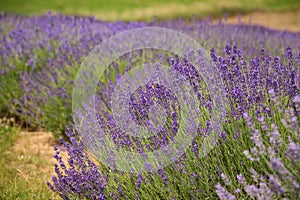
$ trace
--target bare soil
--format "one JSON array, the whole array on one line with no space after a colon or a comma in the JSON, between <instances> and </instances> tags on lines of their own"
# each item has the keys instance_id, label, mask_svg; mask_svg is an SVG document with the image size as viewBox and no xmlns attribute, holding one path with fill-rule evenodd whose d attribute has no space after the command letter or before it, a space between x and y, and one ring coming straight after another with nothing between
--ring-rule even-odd
<instances>
[{"instance_id":1,"label":"bare soil","mask_svg":"<svg viewBox=\"0 0 300 200\"><path fill-rule=\"evenodd\" d=\"M256 12L249 14L241 16L241 21L246 24L260 25L273 29L283 30L295 32L300 32L300 10L294 10L296 11L280 12ZM227 23L235 24L239 22L238 17L239 16L234 16L236 17L230 17L227 19ZM216 23L219 20L215 20Z\"/></svg>"},{"instance_id":2,"label":"bare soil","mask_svg":"<svg viewBox=\"0 0 300 200\"><path fill-rule=\"evenodd\" d=\"M12 167L16 168L18 171L20 176L26 180L30 180L31 176L38 176L45 180L51 180L51 177L54 172L54 167L55 159L51 156L53 156L54 152L53 146L55 142L53 137L51 133L47 132L20 132L19 137L11 149L8 153L13 160L8 164ZM61 153L64 154L64 152Z\"/></svg>"},{"instance_id":3,"label":"bare soil","mask_svg":"<svg viewBox=\"0 0 300 200\"><path fill-rule=\"evenodd\" d=\"M46 181L51 181L51 176L55 175L54 168L54 164L58 162L53 158L54 152L55 139L51 133L47 132L40 131L38 132L20 132L19 137L9 152L6 152L13 158L11 162L9 162L10 167L16 168L18 171L20 176L24 178L27 182L33 176L37 176L42 179ZM68 167L67 159L69 158L66 151L61 150L60 153L67 167ZM94 163L99 164L97 160L90 154L89 155L90 158Z\"/></svg>"}]
</instances>

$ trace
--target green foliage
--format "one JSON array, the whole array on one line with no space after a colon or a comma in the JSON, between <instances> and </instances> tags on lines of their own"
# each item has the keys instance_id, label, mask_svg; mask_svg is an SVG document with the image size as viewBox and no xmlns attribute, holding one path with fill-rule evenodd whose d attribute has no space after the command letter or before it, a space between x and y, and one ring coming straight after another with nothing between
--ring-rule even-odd
<instances>
[{"instance_id":1,"label":"green foliage","mask_svg":"<svg viewBox=\"0 0 300 200\"><path fill-rule=\"evenodd\" d=\"M269 155L261 156L259 161L252 162L244 155L244 151L253 147L254 145L250 138L250 129L246 124L244 119L238 120L231 119L229 122L225 123L226 139L220 139L218 143L212 151L207 156L200 158L196 158L192 149L186 151L187 161L180 163L184 165L183 170L179 170L179 165L175 166L174 164L164 168L168 178L168 185L165 186L161 177L159 174L146 173L142 174L144 179L139 190L136 189L137 176L130 177L130 174L114 172L109 173L109 182L106 189L106 196L108 196L113 192L119 197L118 188L121 186L125 195L131 199L135 199L135 190L141 199L147 199L151 198L156 199L191 199L192 195L190 191L200 189L198 193L194 193L194 199L219 199L215 192L215 186L217 182L224 182L220 176L220 173L225 173L231 182L231 186L227 186L229 192L235 194L235 188L242 188L236 177L239 174L244 174L248 184L258 184L252 178L249 172L251 168L262 175L276 173L270 168L269 161L270 163ZM287 137L290 135L294 136L289 129L284 126L280 119L286 119L285 113L275 111L278 118L266 118L271 122L277 125L283 139L284 139L283 149L279 149L279 154L284 164L296 177L300 170L299 163L294 163L284 156L284 151L288 142ZM268 147L273 147L269 142L269 138L264 134L262 139L264 144ZM246 193L242 192L235 195L239 199L250 199ZM262 131L260 122L254 117L253 122L258 130ZM107 168L101 165L99 171L107 172ZM196 173L200 176L197 178L190 175ZM201 144L201 139L197 138L196 143ZM150 174L152 178L148 178Z\"/></svg>"},{"instance_id":2,"label":"green foliage","mask_svg":"<svg viewBox=\"0 0 300 200\"><path fill-rule=\"evenodd\" d=\"M65 1L55 0L51 1L27 0L2 0L0 3L0 7L2 11L33 15L34 14L43 14L49 10L56 12L61 12L64 14L87 15L94 15L102 19L109 20L116 20L120 19L125 20L145 20L150 19L156 14L159 18L180 17L191 17L192 14L196 16L222 16L226 11L229 15L236 14L247 13L255 10L268 11L279 11L291 9L296 9L300 7L300 2L296 0L289 0L285 1L277 0L256 0L252 1L248 0L239 1L233 0L221 2L217 0L208 1L208 0L197 1L193 0L166 0L162 1L158 0L151 1L143 0L115 0L111 1L107 0L90 0L86 1L74 0L63 0Z\"/></svg>"}]
</instances>

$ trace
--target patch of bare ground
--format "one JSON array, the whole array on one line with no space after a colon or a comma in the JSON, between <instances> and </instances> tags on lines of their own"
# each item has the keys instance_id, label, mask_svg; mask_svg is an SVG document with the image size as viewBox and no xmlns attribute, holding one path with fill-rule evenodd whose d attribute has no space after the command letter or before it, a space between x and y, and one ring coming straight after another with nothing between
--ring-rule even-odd
<instances>
[{"instance_id":1,"label":"patch of bare ground","mask_svg":"<svg viewBox=\"0 0 300 200\"><path fill-rule=\"evenodd\" d=\"M50 132L20 132L19 137L11 149L8 153L13 160L8 164L14 168L18 171L20 176L24 178L27 182L32 176L37 176L45 180L50 180L52 175L53 167L55 161L52 156L54 152L53 147L54 143L54 139Z\"/></svg>"},{"instance_id":2,"label":"patch of bare ground","mask_svg":"<svg viewBox=\"0 0 300 200\"><path fill-rule=\"evenodd\" d=\"M42 131L38 132L20 132L18 139L13 146L7 153L10 154L11 161L8 163L9 167L16 168L20 176L29 182L34 181L37 177L45 183L47 181L51 181L53 175L55 175L54 169L54 165L56 161L53 157L54 152L54 148L55 141L53 135L49 132L45 132ZM62 150L60 154L68 168L68 163L67 161L68 157L67 152ZM91 160L97 164L99 164L96 159L89 154Z\"/></svg>"},{"instance_id":3,"label":"patch of bare ground","mask_svg":"<svg viewBox=\"0 0 300 200\"><path fill-rule=\"evenodd\" d=\"M285 30L285 31L300 32L300 9L297 10L280 12L255 12L241 16L241 20L244 24L261 25L272 29ZM226 22L226 23L233 24L239 23L238 17L236 16L234 17L229 17ZM215 20L216 23L219 20Z\"/></svg>"},{"instance_id":4,"label":"patch of bare ground","mask_svg":"<svg viewBox=\"0 0 300 200\"><path fill-rule=\"evenodd\" d=\"M47 132L18 132L18 138L7 152L6 152L8 160L6 160L6 168L16 169L18 173L18 177L24 180L31 187L33 192L36 188L40 188L35 191L39 192L49 189L46 184L47 181L51 181L52 177L54 174L54 165L55 161L53 157L52 158L54 151L53 146L55 141L51 133ZM51 199L59 199L59 197L53 193ZM66 157L64 152L62 152L63 156Z\"/></svg>"}]
</instances>

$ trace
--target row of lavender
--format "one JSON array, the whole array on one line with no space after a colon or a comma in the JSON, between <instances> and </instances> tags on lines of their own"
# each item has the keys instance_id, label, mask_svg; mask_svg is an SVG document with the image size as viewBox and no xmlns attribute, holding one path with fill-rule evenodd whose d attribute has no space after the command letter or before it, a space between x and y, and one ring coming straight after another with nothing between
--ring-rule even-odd
<instances>
[{"instance_id":1,"label":"row of lavender","mask_svg":"<svg viewBox=\"0 0 300 200\"><path fill-rule=\"evenodd\" d=\"M208 21L200 21L186 22L182 20L159 22L132 22L128 23L120 22L109 23L95 20L94 18L81 18L70 16L53 15L49 14L41 17L28 17L16 16L1 14L1 67L1 74L3 75L1 91L3 95L0 100L0 110L15 115L34 126L43 126L54 132L64 129L70 119L70 93L75 75L84 57L89 53L91 49L114 33L135 28L149 26L158 26L175 29L187 34L194 38L207 49L214 48L217 55L223 55L223 49L227 42L233 43L243 50L245 58L249 60L257 54L259 49L264 48L264 55L281 55L287 45L296 51L300 35L274 31L255 26L251 27L240 25L210 25Z\"/></svg>"},{"instance_id":2,"label":"row of lavender","mask_svg":"<svg viewBox=\"0 0 300 200\"><path fill-rule=\"evenodd\" d=\"M217 195L222 199L249 198L268 199L281 198L294 199L299 198L299 161L300 157L298 115L299 117L299 98L296 81L292 76L282 76L286 79L280 85L275 81L269 83L253 75L248 75L246 69L239 73L239 63L244 61L241 51L226 44L225 51L228 57L216 59L213 49L211 53L212 59L219 68L228 90L231 84L238 88L238 83L245 84L245 88L239 91L233 90L228 91L229 105L229 116L224 126L225 132L221 135L222 139L211 153L205 158L199 157L201 145L201 138L209 132L209 126L200 129L197 137L193 142L189 151L172 165L161 169L156 173L150 172L136 175L128 173L116 172L112 166L109 168L97 166L91 162L86 153L82 154L83 146L77 142L71 130L66 131L74 148L70 148L70 143L62 142L72 156L67 163L72 166L68 169L62 160L57 149L54 157L59 161L60 166L56 165L57 177L53 178L54 185L49 184L50 188L66 199L74 194L94 199L114 198L143 199L151 198L164 199L199 199L207 197L215 198L211 191L215 186ZM178 127L176 123L171 126L165 126L165 130L155 139L149 143L129 137L117 127L116 122L109 113L100 112L101 128L113 137L116 147L129 148L143 154L165 145L173 139L173 130ZM133 97L130 107L134 112L138 113L137 122L147 119L142 110L147 110L153 95L157 95L157 90L163 89L150 84L145 91L137 90L138 101ZM169 64L185 76L194 87L198 85L193 81L198 79L197 71L186 60L181 60L175 56ZM274 57L266 73L271 73L274 66L278 68L278 58ZM170 99L168 91L163 92L159 91L161 100ZM170 117L174 122L178 116L175 111ZM262 52L262 60L271 59ZM289 97L290 103L278 98ZM288 54L289 61L293 63L293 55ZM150 170L149 163L145 163L145 169ZM266 94L261 94L260 90L267 90ZM275 75L280 80L281 74ZM84 159L87 165L82 165ZM78 182L78 177L84 184ZM226 187L220 184L221 180ZM169 107L174 111L174 106ZM234 59L239 56L238 61ZM233 68L230 71L227 67ZM101 188L96 189L100 184ZM260 59L255 59L258 63ZM169 138L164 136L169 134Z\"/></svg>"},{"instance_id":3,"label":"row of lavender","mask_svg":"<svg viewBox=\"0 0 300 200\"><path fill-rule=\"evenodd\" d=\"M66 134L70 142L61 141L70 156L67 164L62 161L57 148L55 157L60 163L54 167L58 176L53 177L53 185L49 184L50 188L66 199L74 197L93 199L117 198L138 199L194 199L218 196L222 199L249 198L271 199L276 198L299 198L299 161L300 157L298 120L300 55L299 44L300 34L275 31L256 26L218 24L213 26L209 21L190 21L177 20L158 22L107 22L97 21L93 18L84 18L69 16L49 15L38 17L29 17L6 15L1 15L1 90L2 95L0 100L1 112L16 116L34 126L42 126L57 134L57 139L71 120L71 97L73 80L81 62L91 49L114 33L139 27L156 26L171 28L185 33L194 38L206 48L210 50L211 60L219 69L226 89L229 106L221 141L206 158L199 158L202 137L209 128L209 121L205 121L206 127L199 128L199 135L193 142L191 147L182 158L172 165L162 169L158 173L132 174L122 173L92 162L84 151L83 145L77 142L72 129L67 129ZM163 137L153 141L149 149L149 141L144 145L129 137L115 127L115 122L112 116L100 108L98 114L104 130L115 138L116 145L144 152L165 144L172 138ZM175 57L164 60L176 69L194 86L202 83L193 83L199 78L193 67L186 60ZM137 54L132 53L125 56L113 64L114 73L110 73L110 79L135 65ZM138 120L143 121L147 116L138 112L149 109L149 103L133 100L132 111L138 114ZM101 101L109 102L111 84L103 83L99 93ZM166 134L176 132L177 123L171 123L167 128ZM143 99L152 99L148 94L140 91L139 96ZM160 53L152 52L152 59L160 58ZM171 113L170 120L176 121L178 115ZM204 105L209 109L210 105L207 101ZM165 95L157 98L166 99Z\"/></svg>"}]
</instances>

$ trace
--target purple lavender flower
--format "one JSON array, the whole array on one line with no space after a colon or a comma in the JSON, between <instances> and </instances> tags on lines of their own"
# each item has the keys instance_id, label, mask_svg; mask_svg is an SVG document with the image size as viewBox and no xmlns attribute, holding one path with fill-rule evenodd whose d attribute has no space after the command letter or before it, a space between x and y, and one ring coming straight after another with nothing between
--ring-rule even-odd
<instances>
[{"instance_id":1,"label":"purple lavender flower","mask_svg":"<svg viewBox=\"0 0 300 200\"><path fill-rule=\"evenodd\" d=\"M289 159L293 162L298 162L300 159L300 149L299 144L297 144L292 141L291 140L290 138L290 144L289 142L287 148L285 152Z\"/></svg>"},{"instance_id":2,"label":"purple lavender flower","mask_svg":"<svg viewBox=\"0 0 300 200\"><path fill-rule=\"evenodd\" d=\"M231 185L231 181L230 180L227 176L226 174L222 173L221 172L221 177L225 184L227 185Z\"/></svg>"},{"instance_id":3,"label":"purple lavender flower","mask_svg":"<svg viewBox=\"0 0 300 200\"><path fill-rule=\"evenodd\" d=\"M242 174L238 174L237 177L238 182L242 185L245 186L247 183L245 178Z\"/></svg>"},{"instance_id":4,"label":"purple lavender flower","mask_svg":"<svg viewBox=\"0 0 300 200\"><path fill-rule=\"evenodd\" d=\"M143 181L143 176L140 174L137 176L138 178L136 182L136 188L139 189Z\"/></svg>"},{"instance_id":5,"label":"purple lavender flower","mask_svg":"<svg viewBox=\"0 0 300 200\"><path fill-rule=\"evenodd\" d=\"M278 195L283 194L286 190L282 187L281 183L282 182L275 177L276 176L270 175L270 178L269 176L271 190L277 194Z\"/></svg>"},{"instance_id":6,"label":"purple lavender flower","mask_svg":"<svg viewBox=\"0 0 300 200\"><path fill-rule=\"evenodd\" d=\"M56 151L54 158L60 163L60 167L55 163L55 168L56 176L53 176L53 184L47 183L50 188L56 193L60 195L64 199L68 199L72 197L72 194L82 198L102 199L106 199L103 193L105 189L106 185L106 181L103 175L99 171L97 166L90 160L88 156L84 151L83 145L77 141L72 131L69 128L66 134L69 136L71 143L61 140L63 146L67 151L70 157L68 161L69 167L67 168L62 159L59 155L59 151L57 147L55 147Z\"/></svg>"},{"instance_id":7,"label":"purple lavender flower","mask_svg":"<svg viewBox=\"0 0 300 200\"><path fill-rule=\"evenodd\" d=\"M222 187L220 183L216 183L218 184L214 187L216 187L216 191L218 195L221 200L232 200L236 199L236 197L225 189L225 188Z\"/></svg>"},{"instance_id":8,"label":"purple lavender flower","mask_svg":"<svg viewBox=\"0 0 300 200\"><path fill-rule=\"evenodd\" d=\"M283 178L285 179L290 177L290 173L286 168L283 163L282 163L280 158L271 158L270 161L270 167L275 171Z\"/></svg>"}]
</instances>

